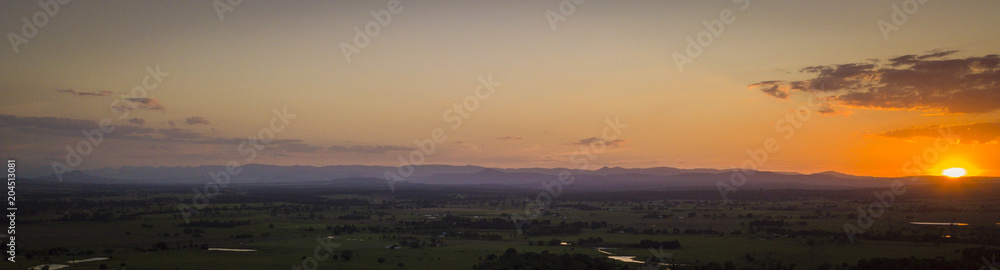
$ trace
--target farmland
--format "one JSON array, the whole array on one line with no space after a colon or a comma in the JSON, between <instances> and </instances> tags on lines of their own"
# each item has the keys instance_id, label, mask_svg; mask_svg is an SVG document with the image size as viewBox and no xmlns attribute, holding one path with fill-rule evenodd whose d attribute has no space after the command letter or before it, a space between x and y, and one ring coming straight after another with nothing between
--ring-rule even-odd
<instances>
[{"instance_id":1,"label":"farmland","mask_svg":"<svg viewBox=\"0 0 1000 270\"><path fill-rule=\"evenodd\" d=\"M471 269L485 267L511 249L520 254L580 254L605 261L609 253L648 262L650 268L712 267L716 265L750 269L773 269L775 261L788 269L849 269L865 258L921 258L963 261L963 251L985 246L984 252L996 252L1000 239L1000 203L988 196L942 194L914 189L910 197L901 196L864 232L852 240L844 231L845 224L858 224L858 208L872 204L871 190L837 191L744 191L732 200L722 201L714 191L630 192L591 194L566 194L532 217L524 201L535 193L530 190L492 190L442 187L436 190L390 190L236 185L223 191L186 222L177 206L191 197L189 187L166 185L24 185L18 236L19 242L16 270L44 264L68 264L70 269L314 269ZM909 222L962 222L963 226L916 225ZM648 265L607 260L618 266L642 267ZM110 259L73 263L66 262L97 257ZM517 218L525 221L522 227L515 226Z\"/></svg>"}]
</instances>

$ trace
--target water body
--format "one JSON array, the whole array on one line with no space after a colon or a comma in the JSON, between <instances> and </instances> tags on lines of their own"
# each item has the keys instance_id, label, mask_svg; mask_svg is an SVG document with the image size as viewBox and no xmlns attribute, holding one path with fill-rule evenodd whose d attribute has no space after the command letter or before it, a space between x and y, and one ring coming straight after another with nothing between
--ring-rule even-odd
<instances>
[{"instance_id":1,"label":"water body","mask_svg":"<svg viewBox=\"0 0 1000 270\"><path fill-rule=\"evenodd\" d=\"M607 257L614 260L630 263L639 263L644 264L647 262L643 261L639 261L634 258L637 256L623 256L615 255L610 252L604 250L609 248L598 247L597 250L599 252L608 255ZM664 263L660 263L660 265L665 266L670 266L671 264Z\"/></svg>"},{"instance_id":2,"label":"water body","mask_svg":"<svg viewBox=\"0 0 1000 270\"><path fill-rule=\"evenodd\" d=\"M67 261L67 263L72 264L88 262L99 261L107 260L110 258L102 257L95 257L91 258L78 260Z\"/></svg>"},{"instance_id":3,"label":"water body","mask_svg":"<svg viewBox=\"0 0 1000 270\"><path fill-rule=\"evenodd\" d=\"M218 251L237 252L251 252L258 251L255 249L241 249L221 248L210 248L207 250L214 251Z\"/></svg>"},{"instance_id":4,"label":"water body","mask_svg":"<svg viewBox=\"0 0 1000 270\"><path fill-rule=\"evenodd\" d=\"M634 260L636 256L608 256L608 258L624 262L635 263L644 263L646 262Z\"/></svg>"},{"instance_id":5,"label":"water body","mask_svg":"<svg viewBox=\"0 0 1000 270\"><path fill-rule=\"evenodd\" d=\"M57 264L46 264L50 267L48 269L52 270L65 268L69 267L69 265ZM31 270L42 270L45 265L39 265L27 269Z\"/></svg>"},{"instance_id":6,"label":"water body","mask_svg":"<svg viewBox=\"0 0 1000 270\"><path fill-rule=\"evenodd\" d=\"M943 226L966 226L970 224L964 223L952 223L932 222L910 222L910 224L919 225Z\"/></svg>"}]
</instances>

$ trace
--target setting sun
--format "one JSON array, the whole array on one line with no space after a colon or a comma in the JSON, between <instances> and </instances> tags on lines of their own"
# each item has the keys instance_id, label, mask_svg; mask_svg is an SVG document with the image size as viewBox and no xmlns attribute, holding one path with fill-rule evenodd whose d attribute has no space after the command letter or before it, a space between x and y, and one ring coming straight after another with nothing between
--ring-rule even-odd
<instances>
[{"instance_id":1,"label":"setting sun","mask_svg":"<svg viewBox=\"0 0 1000 270\"><path fill-rule=\"evenodd\" d=\"M951 168L944 170L942 173L942 175L954 178L961 177L965 175L966 175L967 171L963 168Z\"/></svg>"}]
</instances>

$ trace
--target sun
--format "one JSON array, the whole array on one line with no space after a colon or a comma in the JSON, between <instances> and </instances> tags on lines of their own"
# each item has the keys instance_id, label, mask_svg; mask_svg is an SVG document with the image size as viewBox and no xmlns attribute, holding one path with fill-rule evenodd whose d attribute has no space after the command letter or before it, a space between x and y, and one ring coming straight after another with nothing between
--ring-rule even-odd
<instances>
[{"instance_id":1,"label":"sun","mask_svg":"<svg viewBox=\"0 0 1000 270\"><path fill-rule=\"evenodd\" d=\"M942 173L942 175L947 176L952 178L956 178L960 177L965 176L967 172L964 168L959 168L955 167L953 168L945 169Z\"/></svg>"}]
</instances>

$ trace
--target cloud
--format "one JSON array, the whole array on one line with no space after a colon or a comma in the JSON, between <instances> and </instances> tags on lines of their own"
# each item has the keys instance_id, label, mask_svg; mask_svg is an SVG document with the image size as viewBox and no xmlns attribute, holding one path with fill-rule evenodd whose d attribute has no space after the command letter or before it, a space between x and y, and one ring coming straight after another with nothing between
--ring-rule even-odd
<instances>
[{"instance_id":1,"label":"cloud","mask_svg":"<svg viewBox=\"0 0 1000 270\"><path fill-rule=\"evenodd\" d=\"M512 136L507 136L503 137L500 137L496 139L503 140L520 140L524 139L522 137Z\"/></svg>"},{"instance_id":2,"label":"cloud","mask_svg":"<svg viewBox=\"0 0 1000 270\"><path fill-rule=\"evenodd\" d=\"M235 145L247 142L247 138L210 137L197 132L179 128L169 128L157 129L126 125L116 125L112 124L115 128L109 133L101 133L104 139L123 139L141 141L174 142L184 142L198 144ZM9 115L0 115L0 128L10 128L20 132L35 135L46 135L82 138L84 130L92 130L100 128L97 121L49 117L21 117ZM268 145L276 145L300 142L302 140L292 139L284 139L268 141ZM145 121L138 118L132 118L139 120Z\"/></svg>"},{"instance_id":3,"label":"cloud","mask_svg":"<svg viewBox=\"0 0 1000 270\"><path fill-rule=\"evenodd\" d=\"M128 111L136 109L161 110L165 110L165 108L161 105L157 99L149 98L126 98L122 100L127 104L118 105L114 108L120 111Z\"/></svg>"},{"instance_id":4,"label":"cloud","mask_svg":"<svg viewBox=\"0 0 1000 270\"><path fill-rule=\"evenodd\" d=\"M296 142L290 142L292 143L287 143L276 145L273 149L274 151L288 153L316 153L325 149L322 147L309 145L304 143Z\"/></svg>"},{"instance_id":5,"label":"cloud","mask_svg":"<svg viewBox=\"0 0 1000 270\"><path fill-rule=\"evenodd\" d=\"M247 137L218 137L183 128L174 127L164 128L151 128L121 123L112 123L114 129L108 133L101 133L102 140L120 140L141 143L145 143L149 146L156 146L160 143L166 143L186 145L193 149L204 149L209 146L235 147L243 143L252 148L252 145L266 145L266 151L279 155L286 155L294 153L337 153L360 154L381 154L400 151L411 151L415 148L402 146L388 145L365 145L321 147L308 144L298 139L277 139L266 142L259 140L255 143L249 142ZM27 143L39 143L50 146L58 146L50 143L54 136L78 140L84 139L83 130L91 130L100 129L98 121L48 117L22 117L0 114L0 130L10 130L24 134L16 137L21 141L9 142L14 145L27 145ZM139 122L145 123L145 119L133 118L127 122L135 124ZM138 150L130 151L122 155L143 155Z\"/></svg>"},{"instance_id":6,"label":"cloud","mask_svg":"<svg viewBox=\"0 0 1000 270\"><path fill-rule=\"evenodd\" d=\"M207 125L209 124L209 121L203 117L191 117L186 119L185 120L185 124L192 125L200 124Z\"/></svg>"},{"instance_id":7,"label":"cloud","mask_svg":"<svg viewBox=\"0 0 1000 270\"><path fill-rule=\"evenodd\" d=\"M409 151L413 150L413 148L401 146L385 145L359 145L355 146L330 146L326 151L333 152L353 153L374 154L378 154L385 153L393 151Z\"/></svg>"},{"instance_id":8,"label":"cloud","mask_svg":"<svg viewBox=\"0 0 1000 270\"><path fill-rule=\"evenodd\" d=\"M798 81L783 81L769 80L749 85L748 89L756 89L775 98L786 99L797 93L814 94L829 103L829 111L836 111L830 106L894 110L942 111L952 113L986 113L1000 109L1000 56L995 54L962 58L948 58L958 51L933 51L920 55L906 55L887 59L884 65L878 60L873 60L869 63L854 63L820 66L814 66L803 68L798 72L814 76L810 79Z\"/></svg>"},{"instance_id":9,"label":"cloud","mask_svg":"<svg viewBox=\"0 0 1000 270\"><path fill-rule=\"evenodd\" d=\"M88 130L99 129L99 125L97 121L50 117L21 117L9 115L0 115L0 127L11 128L25 133L44 134L60 136L64 136L79 137L83 136L83 130ZM129 126L116 126L112 133L106 134L105 137L118 136L125 136L141 134L150 134L156 131L148 128Z\"/></svg>"},{"instance_id":10,"label":"cloud","mask_svg":"<svg viewBox=\"0 0 1000 270\"><path fill-rule=\"evenodd\" d=\"M146 121L144 119L140 118L132 118L127 121L129 122L138 125L144 125Z\"/></svg>"},{"instance_id":11,"label":"cloud","mask_svg":"<svg viewBox=\"0 0 1000 270\"><path fill-rule=\"evenodd\" d=\"M925 137L932 138L941 136L938 131L943 128L952 134L958 137L959 143L973 144L996 143L1000 140L1000 122L987 122L985 123L977 123L964 125L950 126L936 126L918 127L888 131L877 135L888 137L904 139L919 137Z\"/></svg>"},{"instance_id":12,"label":"cloud","mask_svg":"<svg viewBox=\"0 0 1000 270\"><path fill-rule=\"evenodd\" d=\"M762 92L773 97L781 99L788 99L790 95L789 90L790 92L791 87L787 85L784 85L784 82L778 81L765 81L747 86L752 89L755 88L760 88Z\"/></svg>"},{"instance_id":13,"label":"cloud","mask_svg":"<svg viewBox=\"0 0 1000 270\"><path fill-rule=\"evenodd\" d=\"M113 92L105 90L94 92L90 92L76 91L72 89L64 89L62 90L57 90L58 93L63 93L72 94L80 96L108 96L112 94L113 94Z\"/></svg>"},{"instance_id":14,"label":"cloud","mask_svg":"<svg viewBox=\"0 0 1000 270\"><path fill-rule=\"evenodd\" d=\"M168 129L158 129L158 133L163 135L165 138L172 139L195 139L205 137L201 134L196 132L178 128L170 128Z\"/></svg>"},{"instance_id":15,"label":"cloud","mask_svg":"<svg viewBox=\"0 0 1000 270\"><path fill-rule=\"evenodd\" d=\"M625 142L623 139L607 140L597 137L592 137L590 138L582 139L578 141L570 144L575 145L580 145L584 146L589 145L593 143L603 143L609 146L616 147L621 147Z\"/></svg>"}]
</instances>

